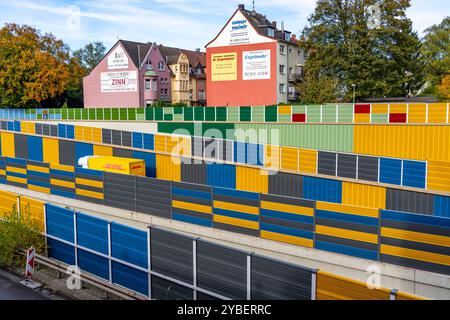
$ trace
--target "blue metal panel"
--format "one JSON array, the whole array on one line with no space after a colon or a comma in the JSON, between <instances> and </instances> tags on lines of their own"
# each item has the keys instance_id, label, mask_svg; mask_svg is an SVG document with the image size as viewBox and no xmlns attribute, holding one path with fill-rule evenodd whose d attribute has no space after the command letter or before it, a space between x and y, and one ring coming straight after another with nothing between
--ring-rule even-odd
<instances>
[{"instance_id":1,"label":"blue metal panel","mask_svg":"<svg viewBox=\"0 0 450 320\"><path fill-rule=\"evenodd\" d=\"M133 147L136 148L142 149L143 147L143 133L133 132L132 137Z\"/></svg>"},{"instance_id":2,"label":"blue metal panel","mask_svg":"<svg viewBox=\"0 0 450 320\"><path fill-rule=\"evenodd\" d=\"M27 161L28 160L18 158L14 158L6 157L6 161L12 163L20 165L25 165L26 167Z\"/></svg>"},{"instance_id":3,"label":"blue metal panel","mask_svg":"<svg viewBox=\"0 0 450 320\"><path fill-rule=\"evenodd\" d=\"M74 230L73 211L60 207L49 204L46 204L46 226L47 234L51 235L60 239L68 241L74 243Z\"/></svg>"},{"instance_id":4,"label":"blue metal panel","mask_svg":"<svg viewBox=\"0 0 450 320\"><path fill-rule=\"evenodd\" d=\"M89 143L75 142L75 163L78 163L78 160L82 157L95 154L93 152L93 145Z\"/></svg>"},{"instance_id":5,"label":"blue metal panel","mask_svg":"<svg viewBox=\"0 0 450 320\"><path fill-rule=\"evenodd\" d=\"M117 284L142 294L148 297L148 276L146 272L140 271L129 267L119 263L113 262L112 267L113 283Z\"/></svg>"},{"instance_id":6,"label":"blue metal panel","mask_svg":"<svg viewBox=\"0 0 450 320\"><path fill-rule=\"evenodd\" d=\"M381 215L382 219L386 219L393 220L406 223L421 224L438 227L450 228L450 219L447 219L439 217L425 215L409 213L400 212L387 210L381 210Z\"/></svg>"},{"instance_id":7,"label":"blue metal panel","mask_svg":"<svg viewBox=\"0 0 450 320\"><path fill-rule=\"evenodd\" d=\"M337 203L342 203L342 183L341 181L326 179L305 176L303 177L302 194L302 198L313 200L323 201Z\"/></svg>"},{"instance_id":8,"label":"blue metal panel","mask_svg":"<svg viewBox=\"0 0 450 320\"><path fill-rule=\"evenodd\" d=\"M133 158L146 160L145 161L146 171L146 176L148 177L152 177L156 178L156 155L153 153L144 152L138 151L133 151Z\"/></svg>"},{"instance_id":9,"label":"blue metal panel","mask_svg":"<svg viewBox=\"0 0 450 320\"><path fill-rule=\"evenodd\" d=\"M434 215L437 216L441 217L450 218L450 197L444 196L440 196L436 195L435 198L434 211Z\"/></svg>"},{"instance_id":10,"label":"blue metal panel","mask_svg":"<svg viewBox=\"0 0 450 320\"><path fill-rule=\"evenodd\" d=\"M58 124L58 137L65 138L67 138L66 125L64 124Z\"/></svg>"},{"instance_id":11,"label":"blue metal panel","mask_svg":"<svg viewBox=\"0 0 450 320\"><path fill-rule=\"evenodd\" d=\"M64 191L52 188L50 192L51 194L63 197L74 199L76 198L76 196L74 192Z\"/></svg>"},{"instance_id":12,"label":"blue metal panel","mask_svg":"<svg viewBox=\"0 0 450 320\"><path fill-rule=\"evenodd\" d=\"M242 163L246 163L246 143L242 142L236 142L235 140L234 145L234 162Z\"/></svg>"},{"instance_id":13,"label":"blue metal panel","mask_svg":"<svg viewBox=\"0 0 450 320\"><path fill-rule=\"evenodd\" d=\"M86 215L81 213L77 213L77 237L79 245L96 251L104 254L108 254L108 222L104 220L94 217Z\"/></svg>"},{"instance_id":14,"label":"blue metal panel","mask_svg":"<svg viewBox=\"0 0 450 320\"><path fill-rule=\"evenodd\" d=\"M143 134L143 145L144 149L150 150L154 150L154 135L152 134Z\"/></svg>"},{"instance_id":15,"label":"blue metal panel","mask_svg":"<svg viewBox=\"0 0 450 320\"><path fill-rule=\"evenodd\" d=\"M14 131L14 122L12 121L8 121L7 126L7 130L10 131Z\"/></svg>"},{"instance_id":16,"label":"blue metal panel","mask_svg":"<svg viewBox=\"0 0 450 320\"><path fill-rule=\"evenodd\" d=\"M245 199L258 200L259 200L259 194L257 193L250 192L246 191L234 190L219 188L215 187L213 193L214 191L214 195L220 195Z\"/></svg>"},{"instance_id":17,"label":"blue metal panel","mask_svg":"<svg viewBox=\"0 0 450 320\"><path fill-rule=\"evenodd\" d=\"M322 241L315 241L315 248L321 250L333 252L346 255L355 256L364 259L374 260L378 260L378 253L374 251L360 248L353 247L345 245Z\"/></svg>"},{"instance_id":18,"label":"blue metal panel","mask_svg":"<svg viewBox=\"0 0 450 320\"><path fill-rule=\"evenodd\" d=\"M74 247L56 240L55 240L48 238L47 245L48 243L49 251L49 257L65 263L69 265L75 265L75 251Z\"/></svg>"},{"instance_id":19,"label":"blue metal panel","mask_svg":"<svg viewBox=\"0 0 450 320\"><path fill-rule=\"evenodd\" d=\"M99 256L89 252L80 249L78 252L78 265L80 269L104 279L109 279L109 264L108 259Z\"/></svg>"},{"instance_id":20,"label":"blue metal panel","mask_svg":"<svg viewBox=\"0 0 450 320\"><path fill-rule=\"evenodd\" d=\"M380 158L380 182L385 183L397 185L401 185L401 160L386 158Z\"/></svg>"},{"instance_id":21,"label":"blue metal panel","mask_svg":"<svg viewBox=\"0 0 450 320\"><path fill-rule=\"evenodd\" d=\"M234 165L223 164L215 163L209 164L208 162L207 167L207 183L212 186L219 187L235 189L236 187L236 169Z\"/></svg>"},{"instance_id":22,"label":"blue metal panel","mask_svg":"<svg viewBox=\"0 0 450 320\"><path fill-rule=\"evenodd\" d=\"M254 165L262 166L264 163L264 146L259 144L257 144L247 143L247 164Z\"/></svg>"},{"instance_id":23,"label":"blue metal panel","mask_svg":"<svg viewBox=\"0 0 450 320\"><path fill-rule=\"evenodd\" d=\"M146 269L148 264L147 257L148 250L147 247L147 233L143 231L119 224L113 222L111 226L112 256L116 258L141 267Z\"/></svg>"},{"instance_id":24,"label":"blue metal panel","mask_svg":"<svg viewBox=\"0 0 450 320\"><path fill-rule=\"evenodd\" d=\"M184 214L183 214L176 212L176 208L174 208L172 214L172 219L175 220L184 222L208 227L212 228L213 226L213 221L210 219L205 219Z\"/></svg>"},{"instance_id":25,"label":"blue metal panel","mask_svg":"<svg viewBox=\"0 0 450 320\"><path fill-rule=\"evenodd\" d=\"M66 125L66 137L69 139L74 139L74 126L72 125Z\"/></svg>"},{"instance_id":26,"label":"blue metal panel","mask_svg":"<svg viewBox=\"0 0 450 320\"><path fill-rule=\"evenodd\" d=\"M28 136L28 156L29 160L37 161L42 162L43 160L43 148L42 137L36 136Z\"/></svg>"},{"instance_id":27,"label":"blue metal panel","mask_svg":"<svg viewBox=\"0 0 450 320\"><path fill-rule=\"evenodd\" d=\"M426 174L426 162L413 161L407 160L403 160L403 186L413 187L420 188L425 188Z\"/></svg>"},{"instance_id":28,"label":"blue metal panel","mask_svg":"<svg viewBox=\"0 0 450 320\"><path fill-rule=\"evenodd\" d=\"M21 125L20 121L14 121L14 131L19 132L21 132Z\"/></svg>"},{"instance_id":29,"label":"blue metal panel","mask_svg":"<svg viewBox=\"0 0 450 320\"><path fill-rule=\"evenodd\" d=\"M99 177L103 177L104 173L103 171L95 170L91 169L87 169L79 167L75 168L75 173L78 174L82 174L94 176Z\"/></svg>"}]
</instances>

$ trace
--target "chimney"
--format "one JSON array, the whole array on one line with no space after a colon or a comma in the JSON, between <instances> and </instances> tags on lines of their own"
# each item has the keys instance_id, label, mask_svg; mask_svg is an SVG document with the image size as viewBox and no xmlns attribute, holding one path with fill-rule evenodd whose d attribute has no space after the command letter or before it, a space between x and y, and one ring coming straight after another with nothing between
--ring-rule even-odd
<instances>
[{"instance_id":1,"label":"chimney","mask_svg":"<svg viewBox=\"0 0 450 320\"><path fill-rule=\"evenodd\" d=\"M281 21L281 30L284 34L284 21Z\"/></svg>"},{"instance_id":2,"label":"chimney","mask_svg":"<svg viewBox=\"0 0 450 320\"><path fill-rule=\"evenodd\" d=\"M278 28L277 27L277 25L276 21L273 21L271 24L274 29Z\"/></svg>"},{"instance_id":3,"label":"chimney","mask_svg":"<svg viewBox=\"0 0 450 320\"><path fill-rule=\"evenodd\" d=\"M238 7L239 10L244 10L245 9L245 5L243 4L239 4Z\"/></svg>"},{"instance_id":4,"label":"chimney","mask_svg":"<svg viewBox=\"0 0 450 320\"><path fill-rule=\"evenodd\" d=\"M196 48L195 50L196 52L200 52L202 50L200 48Z\"/></svg>"}]
</instances>

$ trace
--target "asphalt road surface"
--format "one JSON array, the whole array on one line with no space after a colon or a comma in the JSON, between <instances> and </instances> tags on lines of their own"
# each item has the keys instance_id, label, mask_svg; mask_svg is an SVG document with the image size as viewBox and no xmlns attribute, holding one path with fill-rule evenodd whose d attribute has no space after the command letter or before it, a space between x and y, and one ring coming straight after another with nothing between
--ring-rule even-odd
<instances>
[{"instance_id":1,"label":"asphalt road surface","mask_svg":"<svg viewBox=\"0 0 450 320\"><path fill-rule=\"evenodd\" d=\"M6 272L7 271L0 270L0 300L50 300L50 298L38 291L34 291L19 283L22 279L15 276Z\"/></svg>"}]
</instances>

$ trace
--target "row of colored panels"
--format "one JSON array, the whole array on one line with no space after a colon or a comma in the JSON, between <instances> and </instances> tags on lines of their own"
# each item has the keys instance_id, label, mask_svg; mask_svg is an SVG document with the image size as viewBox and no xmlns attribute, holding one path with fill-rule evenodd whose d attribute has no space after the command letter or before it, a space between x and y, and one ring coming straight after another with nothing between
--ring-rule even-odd
<instances>
[{"instance_id":1,"label":"row of colored panels","mask_svg":"<svg viewBox=\"0 0 450 320\"><path fill-rule=\"evenodd\" d=\"M370 290L365 283L319 270L314 270L222 246L158 228L152 227L146 232L64 208L56 206L8 192L0 191L2 211L10 211L14 204L19 203L22 216L28 214L39 223L39 230L47 234L49 247L49 253L51 257L65 263L78 266L84 271L154 299L174 299L178 298L191 299L222 298L247 299L312 299L327 300L331 299L346 300L354 299L367 300L409 299L413 300L421 298L402 292L383 288ZM194 293L180 285L180 281L189 286L193 285L209 291L210 295L202 291ZM250 260L251 273L250 296L247 295L247 274L248 259ZM179 185L181 193L185 190L185 186ZM147 273L151 273L151 279L149 284ZM165 280L161 279L158 274L164 275ZM195 283L193 273L197 275ZM245 281L245 285L236 279ZM168 280L173 278L177 283ZM193 255L195 245L196 256Z\"/></svg>"},{"instance_id":2,"label":"row of colored panels","mask_svg":"<svg viewBox=\"0 0 450 320\"><path fill-rule=\"evenodd\" d=\"M15 121L21 133L41 134L45 136L44 131L50 136L57 136L64 139L74 139L80 141L92 141L96 143L95 148L89 143L65 143L66 147L59 153L63 158L58 163L72 165L77 162L80 157L87 155L103 155L110 156L115 155L111 148L100 146L99 144L117 145L137 149L131 153L130 157L136 157L133 153L140 154L139 159L143 154L137 150L153 150L157 152L186 156L200 157L213 161L224 161L255 166L263 166L272 170L278 170L310 174L318 174L350 179L389 184L408 187L449 192L450 188L450 163L435 161L425 162L387 158L373 157L350 154L327 152L307 149L247 143L209 138L186 137L146 134L133 132L58 124L57 126ZM3 155L41 161L42 145L39 141L40 137L28 136L28 141L26 136L2 132ZM44 143L52 145L53 139L43 138ZM51 152L56 153L58 148L46 148ZM48 126L48 130L43 130L44 126ZM52 159L60 157L55 155ZM38 130L30 130L31 127ZM54 131L54 135L49 134Z\"/></svg>"},{"instance_id":3,"label":"row of colored panels","mask_svg":"<svg viewBox=\"0 0 450 320\"><path fill-rule=\"evenodd\" d=\"M241 107L180 107L122 108L57 109L0 109L0 119L33 120L86 120L155 121L187 121L234 122L301 123L419 123L423 124L434 123L449 123L449 103L415 103L411 104L401 103L386 103L384 104L337 104L315 105L300 105Z\"/></svg>"},{"instance_id":4,"label":"row of colored panels","mask_svg":"<svg viewBox=\"0 0 450 320\"><path fill-rule=\"evenodd\" d=\"M143 213L203 226L249 235L371 260L383 261L379 249L381 241L379 234L383 234L383 223L380 219L380 210L335 203L325 202L322 195L333 191L328 191L324 181L304 181L303 199L250 192L220 187L168 181L142 177L109 173L104 173L101 179L103 190L102 197L76 193L76 199L88 201L130 211ZM419 269L448 273L449 252L441 248L447 246L450 238L450 219L401 212L393 210L382 210L387 214L397 214L412 218L431 227L417 228L406 220L397 223L395 233L399 238L407 234L409 242L417 243L415 255L410 255L409 259L416 260ZM17 159L7 158L6 183L14 186L27 187L9 179L9 172L15 173L15 168L9 168ZM60 188L62 181L52 182L51 193L62 196L68 196ZM397 245L399 254L407 254L411 244L398 241ZM398 199L400 205L410 205L408 201ZM392 197L402 198L393 191ZM391 263L402 264L401 260L395 260ZM82 180L89 171L83 172ZM53 192L54 184L57 192ZM89 185L93 187L94 180Z\"/></svg>"}]
</instances>

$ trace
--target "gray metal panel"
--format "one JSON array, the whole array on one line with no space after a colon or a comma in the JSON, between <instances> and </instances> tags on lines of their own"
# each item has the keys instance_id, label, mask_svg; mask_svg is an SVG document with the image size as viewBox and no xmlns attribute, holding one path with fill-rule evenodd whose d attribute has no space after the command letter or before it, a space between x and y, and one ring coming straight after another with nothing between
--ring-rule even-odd
<instances>
[{"instance_id":1,"label":"gray metal panel","mask_svg":"<svg viewBox=\"0 0 450 320\"><path fill-rule=\"evenodd\" d=\"M1 129L3 130L7 130L7 121L1 121Z\"/></svg>"},{"instance_id":2,"label":"gray metal panel","mask_svg":"<svg viewBox=\"0 0 450 320\"><path fill-rule=\"evenodd\" d=\"M135 211L135 176L127 175L116 174L105 172L104 175L104 189L105 205L122 209L126 210Z\"/></svg>"},{"instance_id":3,"label":"gray metal panel","mask_svg":"<svg viewBox=\"0 0 450 320\"><path fill-rule=\"evenodd\" d=\"M228 161L232 161L234 160L233 155L233 141L227 141L229 140L224 141L222 140L219 145L220 150L219 157L220 160Z\"/></svg>"},{"instance_id":4,"label":"gray metal panel","mask_svg":"<svg viewBox=\"0 0 450 320\"><path fill-rule=\"evenodd\" d=\"M117 130L113 130L111 131L112 133L112 144L117 145L121 145L121 131Z\"/></svg>"},{"instance_id":5,"label":"gray metal panel","mask_svg":"<svg viewBox=\"0 0 450 320\"><path fill-rule=\"evenodd\" d=\"M400 257L384 254L380 254L380 261L384 263L394 264L396 265L405 266L409 268L413 268L422 270L426 270L437 273L446 274L450 275L450 266L447 266L428 262L416 260Z\"/></svg>"},{"instance_id":6,"label":"gray metal panel","mask_svg":"<svg viewBox=\"0 0 450 320\"><path fill-rule=\"evenodd\" d=\"M257 255L252 255L251 292L251 296L252 300L311 300L311 288L312 270L270 259Z\"/></svg>"},{"instance_id":7,"label":"gray metal panel","mask_svg":"<svg viewBox=\"0 0 450 320\"><path fill-rule=\"evenodd\" d=\"M219 144L217 140L212 138L206 137L204 139L205 152L204 150L204 158L207 159L218 159L219 148Z\"/></svg>"},{"instance_id":8,"label":"gray metal panel","mask_svg":"<svg viewBox=\"0 0 450 320\"><path fill-rule=\"evenodd\" d=\"M315 201L310 200L300 199L289 197L280 196L270 195L261 194L261 201L268 201L272 202L285 204L299 206L305 207L314 208L315 204Z\"/></svg>"},{"instance_id":9,"label":"gray metal panel","mask_svg":"<svg viewBox=\"0 0 450 320\"><path fill-rule=\"evenodd\" d=\"M170 219L171 217L171 181L158 180L153 178L142 177L136 176L136 211L139 212L157 216Z\"/></svg>"},{"instance_id":10,"label":"gray metal panel","mask_svg":"<svg viewBox=\"0 0 450 320\"><path fill-rule=\"evenodd\" d=\"M207 165L203 161L197 164L195 159L191 159L183 158L181 165L181 181L198 184L207 184ZM190 164L184 162L188 162L192 162ZM199 162L199 160L196 161Z\"/></svg>"},{"instance_id":11,"label":"gray metal panel","mask_svg":"<svg viewBox=\"0 0 450 320\"><path fill-rule=\"evenodd\" d=\"M389 210L417 213L428 215L434 215L434 195L403 190L387 188L386 203L386 209Z\"/></svg>"},{"instance_id":12,"label":"gray metal panel","mask_svg":"<svg viewBox=\"0 0 450 320\"><path fill-rule=\"evenodd\" d=\"M244 300L247 296L246 282L247 280L247 254L243 252L221 246L199 239L197 242L197 282L199 287L222 295L234 299Z\"/></svg>"},{"instance_id":13,"label":"gray metal panel","mask_svg":"<svg viewBox=\"0 0 450 320\"><path fill-rule=\"evenodd\" d=\"M151 228L151 261L152 271L154 271L181 281L193 284L193 238L156 228Z\"/></svg>"},{"instance_id":14,"label":"gray metal panel","mask_svg":"<svg viewBox=\"0 0 450 320\"><path fill-rule=\"evenodd\" d=\"M22 135L18 133L14 134L14 138L15 156L17 158L28 159L28 140L26 135Z\"/></svg>"},{"instance_id":15,"label":"gray metal panel","mask_svg":"<svg viewBox=\"0 0 450 320\"><path fill-rule=\"evenodd\" d=\"M50 125L48 124L44 124L42 125L43 129L43 135L48 136L50 136Z\"/></svg>"},{"instance_id":16,"label":"gray metal panel","mask_svg":"<svg viewBox=\"0 0 450 320\"><path fill-rule=\"evenodd\" d=\"M268 189L269 194L281 195L286 196L292 197L296 197L300 198L302 191L302 176L298 175L291 174L279 172L269 172L274 174L270 174L268 180Z\"/></svg>"},{"instance_id":17,"label":"gray metal panel","mask_svg":"<svg viewBox=\"0 0 450 320\"><path fill-rule=\"evenodd\" d=\"M152 288L151 286L152 295L152 299L161 300L193 300L193 290L164 279L155 276L152 276L151 279Z\"/></svg>"},{"instance_id":18,"label":"gray metal panel","mask_svg":"<svg viewBox=\"0 0 450 320\"><path fill-rule=\"evenodd\" d=\"M131 147L132 145L132 133L127 131L122 131L122 146Z\"/></svg>"},{"instance_id":19,"label":"gray metal panel","mask_svg":"<svg viewBox=\"0 0 450 320\"><path fill-rule=\"evenodd\" d=\"M112 136L111 129L107 129L103 128L102 131L102 142L105 144L112 144Z\"/></svg>"},{"instance_id":20,"label":"gray metal panel","mask_svg":"<svg viewBox=\"0 0 450 320\"><path fill-rule=\"evenodd\" d=\"M35 123L35 131L36 135L42 135L43 133L43 124L41 123Z\"/></svg>"},{"instance_id":21,"label":"gray metal panel","mask_svg":"<svg viewBox=\"0 0 450 320\"><path fill-rule=\"evenodd\" d=\"M198 157L203 157L203 142L202 138L196 137L192 137L191 139L191 143L192 155Z\"/></svg>"},{"instance_id":22,"label":"gray metal panel","mask_svg":"<svg viewBox=\"0 0 450 320\"><path fill-rule=\"evenodd\" d=\"M357 179L369 181L373 181L377 182L378 180L378 158L374 157L359 156L358 159L358 175Z\"/></svg>"},{"instance_id":23,"label":"gray metal panel","mask_svg":"<svg viewBox=\"0 0 450 320\"><path fill-rule=\"evenodd\" d=\"M60 164L65 165L74 166L75 164L75 142L71 141L61 140L59 142L59 158Z\"/></svg>"},{"instance_id":24,"label":"gray metal panel","mask_svg":"<svg viewBox=\"0 0 450 320\"><path fill-rule=\"evenodd\" d=\"M133 158L133 151L131 150L119 148L113 148L113 156L115 157L132 158Z\"/></svg>"},{"instance_id":25,"label":"gray metal panel","mask_svg":"<svg viewBox=\"0 0 450 320\"><path fill-rule=\"evenodd\" d=\"M50 125L50 135L54 137L58 137L58 126L56 125Z\"/></svg>"},{"instance_id":26,"label":"gray metal panel","mask_svg":"<svg viewBox=\"0 0 450 320\"><path fill-rule=\"evenodd\" d=\"M342 177L356 179L357 160L357 156L355 155L342 154L338 154L338 161L337 176Z\"/></svg>"},{"instance_id":27,"label":"gray metal panel","mask_svg":"<svg viewBox=\"0 0 450 320\"><path fill-rule=\"evenodd\" d=\"M318 173L320 174L336 176L336 153L325 152L319 151L318 154Z\"/></svg>"}]
</instances>

